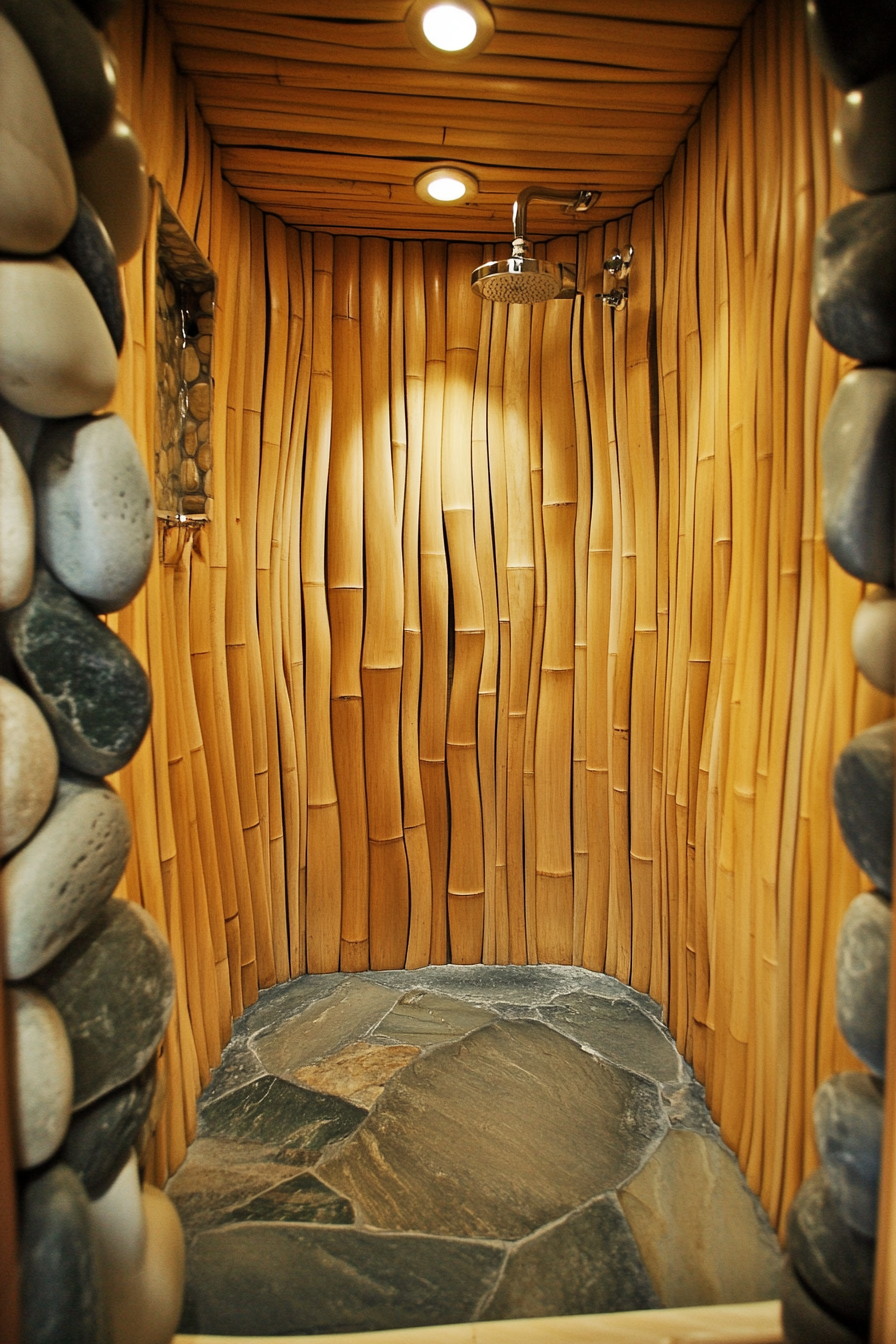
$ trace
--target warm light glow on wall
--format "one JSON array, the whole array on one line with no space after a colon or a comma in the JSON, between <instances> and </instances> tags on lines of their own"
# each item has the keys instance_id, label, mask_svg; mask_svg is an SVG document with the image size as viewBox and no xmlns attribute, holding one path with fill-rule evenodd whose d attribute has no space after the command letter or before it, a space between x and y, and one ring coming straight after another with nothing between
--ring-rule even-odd
<instances>
[{"instance_id":1,"label":"warm light glow on wall","mask_svg":"<svg viewBox=\"0 0 896 1344\"><path fill-rule=\"evenodd\" d=\"M442 165L428 170L419 176L415 182L415 190L420 198L430 204L440 204L461 205L471 200L477 195L479 187L478 180L467 171L451 166Z\"/></svg>"},{"instance_id":2,"label":"warm light glow on wall","mask_svg":"<svg viewBox=\"0 0 896 1344\"><path fill-rule=\"evenodd\" d=\"M494 19L488 5L482 0L415 0L404 22L411 41L417 50L434 62L440 64L453 64L471 59L486 47L495 32Z\"/></svg>"}]
</instances>

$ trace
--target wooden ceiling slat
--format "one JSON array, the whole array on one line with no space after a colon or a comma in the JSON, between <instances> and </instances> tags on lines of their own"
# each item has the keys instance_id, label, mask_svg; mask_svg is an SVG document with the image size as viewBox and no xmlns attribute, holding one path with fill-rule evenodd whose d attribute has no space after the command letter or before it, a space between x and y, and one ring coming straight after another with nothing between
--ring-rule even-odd
<instances>
[{"instance_id":1,"label":"wooden ceiling slat","mask_svg":"<svg viewBox=\"0 0 896 1344\"><path fill-rule=\"evenodd\" d=\"M604 60L582 60L584 43L573 43L563 47L569 57L542 59L535 54L541 43L533 41L527 54L497 55L490 53L501 45L515 45L512 34L496 35L487 52L471 60L465 69L481 77L492 75L523 79L585 80L604 79L625 82L652 82L661 74L664 80L675 82L693 81L714 72L719 62L713 53L695 52L683 56L674 49L657 50L646 47L625 48L614 65L605 48L601 53ZM193 23L178 23L177 34L182 43L212 50L322 64L344 65L346 52L338 44L317 42ZM432 66L423 54L410 47L404 50L351 48L352 63L362 67L369 65L381 70L433 73Z\"/></svg>"},{"instance_id":2,"label":"wooden ceiling slat","mask_svg":"<svg viewBox=\"0 0 896 1344\"><path fill-rule=\"evenodd\" d=\"M491 238L504 247L510 234L510 207L523 185L600 189L599 204L585 216L567 216L550 206L531 209L529 230L536 239L577 233L603 219L614 219L648 197L661 181L719 71L754 0L501 0L493 9L497 29L485 52L455 65L432 61L411 44L403 22L410 0L156 0L171 25L178 65L194 79L199 106L220 152L223 171L241 194L299 227L394 237ZM417 199L412 184L421 171L437 162L458 163L476 174L481 186L477 198L463 207L431 206Z\"/></svg>"}]
</instances>

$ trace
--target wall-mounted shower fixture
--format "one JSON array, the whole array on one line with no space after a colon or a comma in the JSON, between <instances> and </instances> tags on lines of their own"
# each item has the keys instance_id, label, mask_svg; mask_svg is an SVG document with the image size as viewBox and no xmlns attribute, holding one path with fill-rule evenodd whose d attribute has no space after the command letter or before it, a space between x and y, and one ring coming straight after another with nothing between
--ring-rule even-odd
<instances>
[{"instance_id":1,"label":"wall-mounted shower fixture","mask_svg":"<svg viewBox=\"0 0 896 1344\"><path fill-rule=\"evenodd\" d=\"M511 258L503 260L493 260L475 268L471 278L472 289L482 298L493 302L533 304L556 298L573 298L576 293L576 267L570 264L533 257L531 245L526 238L526 215L528 204L534 200L552 201L563 207L567 213L585 213L595 204L600 194L596 189L583 189L576 192L537 186L530 186L521 191L513 206L512 219L514 233Z\"/></svg>"},{"instance_id":2,"label":"wall-mounted shower fixture","mask_svg":"<svg viewBox=\"0 0 896 1344\"><path fill-rule=\"evenodd\" d=\"M616 278L617 284L612 289L599 295L603 303L617 311L623 309L626 305L628 294L628 284L627 277L634 258L634 247L627 244L622 250L616 249L604 263L603 271Z\"/></svg>"}]
</instances>

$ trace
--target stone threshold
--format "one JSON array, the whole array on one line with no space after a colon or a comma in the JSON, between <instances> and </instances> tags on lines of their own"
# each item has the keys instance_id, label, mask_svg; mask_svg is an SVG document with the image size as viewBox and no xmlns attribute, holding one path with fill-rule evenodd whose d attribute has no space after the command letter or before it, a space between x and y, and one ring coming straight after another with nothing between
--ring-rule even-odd
<instances>
[{"instance_id":1,"label":"stone threshold","mask_svg":"<svg viewBox=\"0 0 896 1344\"><path fill-rule=\"evenodd\" d=\"M172 1344L340 1344L446 1344L784 1344L778 1300L767 1302L608 1313L584 1316L505 1320L344 1334L268 1336L177 1335Z\"/></svg>"}]
</instances>

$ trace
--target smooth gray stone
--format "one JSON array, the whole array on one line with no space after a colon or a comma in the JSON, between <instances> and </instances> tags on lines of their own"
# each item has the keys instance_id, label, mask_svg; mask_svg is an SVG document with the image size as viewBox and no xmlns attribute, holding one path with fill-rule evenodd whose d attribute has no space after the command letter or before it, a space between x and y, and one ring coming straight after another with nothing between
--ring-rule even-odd
<instances>
[{"instance_id":1,"label":"smooth gray stone","mask_svg":"<svg viewBox=\"0 0 896 1344\"><path fill-rule=\"evenodd\" d=\"M876 1074L882 1076L885 1071L888 988L892 925L891 904L875 893L862 893L852 901L842 922L837 945L836 1015L840 1030L854 1054Z\"/></svg>"},{"instance_id":2,"label":"smooth gray stone","mask_svg":"<svg viewBox=\"0 0 896 1344\"><path fill-rule=\"evenodd\" d=\"M83 154L97 142L108 127L114 110L117 87L116 71L98 34L85 17L69 0L0 0L0 6L28 47L46 85L66 146L71 154Z\"/></svg>"},{"instance_id":3,"label":"smooth gray stone","mask_svg":"<svg viewBox=\"0 0 896 1344\"><path fill-rule=\"evenodd\" d=\"M816 234L813 260L812 315L823 338L839 351L864 363L889 365L896 361L896 193L888 192L848 205L829 217Z\"/></svg>"},{"instance_id":4,"label":"smooth gray stone","mask_svg":"<svg viewBox=\"0 0 896 1344\"><path fill-rule=\"evenodd\" d=\"M870 1319L874 1272L874 1241L855 1232L843 1219L829 1191L826 1171L822 1168L815 1171L804 1181L790 1207L787 1219L787 1247L791 1262L801 1281L834 1316L857 1329L864 1330Z\"/></svg>"},{"instance_id":5,"label":"smooth gray stone","mask_svg":"<svg viewBox=\"0 0 896 1344\"><path fill-rule=\"evenodd\" d=\"M353 1201L368 1222L378 1227L453 1236L482 1236L515 1241L630 1178L668 1131L657 1086L599 1059L539 1022L497 1022L419 1056L393 1077L358 1131L316 1170L319 1177Z\"/></svg>"},{"instance_id":6,"label":"smooth gray stone","mask_svg":"<svg viewBox=\"0 0 896 1344\"><path fill-rule=\"evenodd\" d=\"M116 611L131 601L144 582L151 562L155 535L155 517L151 487L133 435L120 415L105 415L47 422L36 450L31 474L37 515L37 534L41 555L58 580L98 612Z\"/></svg>"},{"instance_id":7,"label":"smooth gray stone","mask_svg":"<svg viewBox=\"0 0 896 1344\"><path fill-rule=\"evenodd\" d=\"M74 224L58 248L59 253L73 266L89 289L103 317L116 350L120 354L124 343L125 317L115 252L107 231L91 203L81 194L79 198L78 211Z\"/></svg>"},{"instance_id":8,"label":"smooth gray stone","mask_svg":"<svg viewBox=\"0 0 896 1344\"><path fill-rule=\"evenodd\" d=\"M13 1060L11 1075L16 1157L17 1167L30 1168L43 1163L55 1153L64 1137L71 1113L73 1093L73 1067L72 1054L60 1014L47 997L31 987L21 986L10 990L7 998Z\"/></svg>"},{"instance_id":9,"label":"smooth gray stone","mask_svg":"<svg viewBox=\"0 0 896 1344\"><path fill-rule=\"evenodd\" d=\"M121 799L106 783L64 771L60 778L54 804L44 822L29 842L9 861L0 874L5 951L5 975L10 979L23 979L46 965L91 923L114 890L126 864L130 846L131 832L127 811Z\"/></svg>"},{"instance_id":10,"label":"smooth gray stone","mask_svg":"<svg viewBox=\"0 0 896 1344\"><path fill-rule=\"evenodd\" d=\"M148 1117L155 1092L157 1075L156 1060L154 1056L135 1078L74 1114L62 1147L61 1156L80 1179L91 1199L99 1198L108 1190L128 1161L137 1135Z\"/></svg>"},{"instance_id":11,"label":"smooth gray stone","mask_svg":"<svg viewBox=\"0 0 896 1344\"><path fill-rule=\"evenodd\" d=\"M782 1323L786 1344L866 1344L867 1334L858 1332L839 1321L816 1300L799 1278L789 1260L785 1260L780 1286Z\"/></svg>"},{"instance_id":12,"label":"smooth gray stone","mask_svg":"<svg viewBox=\"0 0 896 1344\"><path fill-rule=\"evenodd\" d=\"M889 719L866 730L854 737L841 754L834 771L834 801L843 838L857 864L868 876L876 887L887 895L891 893L894 787L894 719Z\"/></svg>"},{"instance_id":13,"label":"smooth gray stone","mask_svg":"<svg viewBox=\"0 0 896 1344\"><path fill-rule=\"evenodd\" d=\"M605 1196L545 1230L512 1246L494 1294L480 1319L495 1320L653 1309L662 1305L644 1267L636 1243L615 1196Z\"/></svg>"},{"instance_id":14,"label":"smooth gray stone","mask_svg":"<svg viewBox=\"0 0 896 1344\"><path fill-rule=\"evenodd\" d=\"M833 557L847 572L867 582L892 586L894 582L894 457L896 453L896 370L864 368L851 371L839 384L825 420L821 448L824 484L823 501L826 540Z\"/></svg>"},{"instance_id":15,"label":"smooth gray stone","mask_svg":"<svg viewBox=\"0 0 896 1344\"><path fill-rule=\"evenodd\" d=\"M896 190L896 137L893 132L896 121L896 70L891 70L858 89L851 90L843 100L832 135L835 163L840 176L854 190L865 193Z\"/></svg>"},{"instance_id":16,"label":"smooth gray stone","mask_svg":"<svg viewBox=\"0 0 896 1344\"><path fill-rule=\"evenodd\" d=\"M118 361L112 339L92 295L73 267L62 256L18 257L0 254L0 309L5 317L0 328L0 393L22 411L41 418L89 414L107 405L115 390L118 378Z\"/></svg>"},{"instance_id":17,"label":"smooth gray stone","mask_svg":"<svg viewBox=\"0 0 896 1344\"><path fill-rule=\"evenodd\" d=\"M469 1321L494 1282L505 1254L503 1246L475 1240L389 1235L348 1227L325 1227L282 1223L274 1225L239 1225L200 1233L188 1255L187 1308L180 1329L208 1333L281 1335L381 1330Z\"/></svg>"},{"instance_id":18,"label":"smooth gray stone","mask_svg":"<svg viewBox=\"0 0 896 1344\"><path fill-rule=\"evenodd\" d=\"M892 0L808 0L806 7L807 31L812 48L827 77L840 88L846 90L870 81L896 63L896 6Z\"/></svg>"},{"instance_id":19,"label":"smooth gray stone","mask_svg":"<svg viewBox=\"0 0 896 1344\"><path fill-rule=\"evenodd\" d=\"M12 651L31 691L50 723L63 762L86 774L102 776L122 768L136 752L149 725L152 703L150 685L141 665L122 640L42 568L38 571L28 600L7 616L7 634Z\"/></svg>"},{"instance_id":20,"label":"smooth gray stone","mask_svg":"<svg viewBox=\"0 0 896 1344\"><path fill-rule=\"evenodd\" d=\"M0 855L5 856L25 842L44 818L53 800L58 777L58 754L47 723L33 699L12 682L0 677L0 832ZM4 879L0 873L0 887Z\"/></svg>"},{"instance_id":21,"label":"smooth gray stone","mask_svg":"<svg viewBox=\"0 0 896 1344\"><path fill-rule=\"evenodd\" d=\"M857 608L852 627L852 652L858 668L871 684L888 695L896 695L896 591L889 588L875 588L869 590Z\"/></svg>"},{"instance_id":22,"label":"smooth gray stone","mask_svg":"<svg viewBox=\"0 0 896 1344\"><path fill-rule=\"evenodd\" d=\"M105 1338L97 1270L91 1244L88 1197L76 1176L64 1163L59 1163L25 1184L21 1204L20 1264L23 1344L100 1344Z\"/></svg>"},{"instance_id":23,"label":"smooth gray stone","mask_svg":"<svg viewBox=\"0 0 896 1344\"><path fill-rule=\"evenodd\" d=\"M883 1120L883 1095L881 1083L868 1075L856 1072L845 1072L828 1078L816 1091L813 1107L813 1116L817 1148L828 1177L829 1189L843 1219L856 1232L868 1237L876 1235Z\"/></svg>"},{"instance_id":24,"label":"smooth gray stone","mask_svg":"<svg viewBox=\"0 0 896 1344\"><path fill-rule=\"evenodd\" d=\"M76 212L75 185L71 166L47 92L33 58L12 25L0 13L0 133L4 150L0 156L0 250L36 255L56 248L70 227Z\"/></svg>"},{"instance_id":25,"label":"smooth gray stone","mask_svg":"<svg viewBox=\"0 0 896 1344\"><path fill-rule=\"evenodd\" d=\"M75 1068L75 1109L85 1106L136 1076L150 1061L167 1025L173 1007L175 984L171 953L155 921L143 908L114 898L108 901L95 920L35 977L35 983L51 998L63 1017L71 1044Z\"/></svg>"},{"instance_id":26,"label":"smooth gray stone","mask_svg":"<svg viewBox=\"0 0 896 1344\"><path fill-rule=\"evenodd\" d=\"M107 230L114 247L118 264L123 265L138 252L143 242L149 218L150 196L148 177L142 148L129 123L117 109L108 130L88 154L76 158L73 165L78 188L92 203Z\"/></svg>"}]
</instances>

